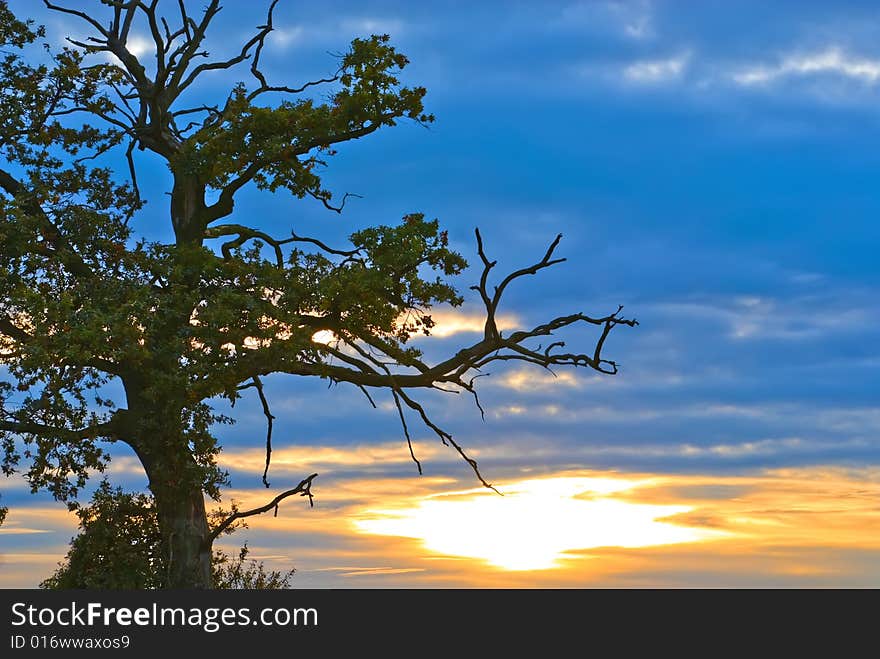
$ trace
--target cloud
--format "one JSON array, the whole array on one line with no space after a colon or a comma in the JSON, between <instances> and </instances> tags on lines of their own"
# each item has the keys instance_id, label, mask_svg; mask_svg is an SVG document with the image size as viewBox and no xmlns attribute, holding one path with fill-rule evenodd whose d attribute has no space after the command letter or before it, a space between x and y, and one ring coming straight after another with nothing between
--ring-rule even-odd
<instances>
[{"instance_id":1,"label":"cloud","mask_svg":"<svg viewBox=\"0 0 880 659\"><path fill-rule=\"evenodd\" d=\"M496 383L505 388L520 392L529 392L542 391L559 387L579 387L581 383L574 373L565 371L554 373L536 367L532 369L518 369L510 372L495 380Z\"/></svg>"},{"instance_id":2,"label":"cloud","mask_svg":"<svg viewBox=\"0 0 880 659\"><path fill-rule=\"evenodd\" d=\"M352 17L339 20L323 21L306 27L296 24L275 27L266 42L268 47L276 51L284 51L290 48L310 44L322 43L339 45L354 37L364 38L372 34L388 34L395 38L400 38L407 30L407 25L403 20L387 17Z\"/></svg>"},{"instance_id":3,"label":"cloud","mask_svg":"<svg viewBox=\"0 0 880 659\"><path fill-rule=\"evenodd\" d=\"M462 312L458 311L441 311L430 312L430 314L436 325L430 330L433 337L444 338L461 333L483 333L486 319L484 314ZM521 326L520 318L511 314L501 314L496 316L496 324L499 330L503 331L517 328ZM421 335L416 334L413 338L417 338Z\"/></svg>"},{"instance_id":4,"label":"cloud","mask_svg":"<svg viewBox=\"0 0 880 659\"><path fill-rule=\"evenodd\" d=\"M156 45L152 38L147 37L135 34L130 34L126 42L126 46L130 53L139 59L143 65L150 65L150 57L144 56L154 56L156 52ZM114 54L104 51L103 56L109 63L121 65L121 61Z\"/></svg>"},{"instance_id":5,"label":"cloud","mask_svg":"<svg viewBox=\"0 0 880 659\"><path fill-rule=\"evenodd\" d=\"M390 466L402 463L410 464L412 459L403 440L370 445L342 446L300 446L288 448L275 448L272 453L271 471L275 473L302 472L315 470L323 472L349 468L364 468L376 465ZM230 448L222 452L219 459L221 465L226 468L255 473L261 472L265 464L265 450L261 448L246 449ZM428 443L419 447L419 457L432 460L443 458L444 454L453 457L449 451L443 451L444 447Z\"/></svg>"},{"instance_id":6,"label":"cloud","mask_svg":"<svg viewBox=\"0 0 880 659\"><path fill-rule=\"evenodd\" d=\"M297 568L296 587L345 587L354 578L385 587L441 586L478 587L590 586L733 585L748 579L750 584L839 585L860 580L860 586L877 585L876 504L880 474L876 468L852 469L817 467L734 475L565 470L498 480L504 498L472 484L425 477L357 477L325 482L317 489L314 509L303 501L286 501L276 518L269 514L251 520L251 526L219 544L230 552L246 540L254 555L273 569ZM26 535L0 553L0 587L34 587L65 553L76 519L61 506L16 506L12 512L29 527L58 532ZM506 537L520 538L518 529L536 527L549 529L544 538L529 532L520 552L498 553L510 545L487 534L495 527ZM266 502L265 488L226 491L246 508ZM527 566L555 566L555 570L515 571ZM455 527L451 534L436 533L441 522ZM873 564L860 558L859 551L874 552ZM427 510L435 523L416 514ZM682 544L649 546L669 541Z\"/></svg>"},{"instance_id":7,"label":"cloud","mask_svg":"<svg viewBox=\"0 0 880 659\"><path fill-rule=\"evenodd\" d=\"M574 28L580 31L591 29L620 34L627 39L639 41L651 38L655 35L653 11L649 2L638 0L637 1L581 2L566 6L562 11L554 26L570 29Z\"/></svg>"},{"instance_id":8,"label":"cloud","mask_svg":"<svg viewBox=\"0 0 880 659\"><path fill-rule=\"evenodd\" d=\"M623 75L626 80L639 84L655 84L679 79L685 71L689 63L690 53L683 53L678 55L661 59L649 59L639 60L630 64L624 68Z\"/></svg>"},{"instance_id":9,"label":"cloud","mask_svg":"<svg viewBox=\"0 0 880 659\"><path fill-rule=\"evenodd\" d=\"M28 534L36 534L47 533L52 532L46 529L36 529L24 527L8 526L0 527L0 535L5 534L19 534L23 535Z\"/></svg>"},{"instance_id":10,"label":"cloud","mask_svg":"<svg viewBox=\"0 0 880 659\"><path fill-rule=\"evenodd\" d=\"M127 45L128 50L134 55L138 57L148 53L154 52L156 47L153 40L139 35L133 35L128 38Z\"/></svg>"},{"instance_id":11,"label":"cloud","mask_svg":"<svg viewBox=\"0 0 880 659\"><path fill-rule=\"evenodd\" d=\"M429 313L435 324L430 330L430 336L438 338L447 338L462 333L484 333L486 315L482 314L451 310L437 310ZM518 328L522 325L520 320L517 316L510 314L498 314L496 318L496 324L499 330L504 331ZM316 332L311 339L318 343L328 344L336 340L336 335L327 329ZM426 338L422 332L415 332L411 335L413 339ZM402 314L398 320L399 324L407 321L407 314ZM356 356L357 352L350 353Z\"/></svg>"},{"instance_id":12,"label":"cloud","mask_svg":"<svg viewBox=\"0 0 880 659\"><path fill-rule=\"evenodd\" d=\"M503 498L483 489L432 497L415 503L411 508L363 511L354 526L362 533L418 538L427 550L440 554L474 558L507 570L542 570L562 567L562 561L571 550L609 546L636 547L701 541L725 536L721 531L670 524L661 519L692 511L688 506L645 504L619 500L608 494L637 487L640 483L623 480L561 477L522 481L506 484Z\"/></svg>"},{"instance_id":13,"label":"cloud","mask_svg":"<svg viewBox=\"0 0 880 659\"><path fill-rule=\"evenodd\" d=\"M745 68L732 74L732 80L742 86L755 86L768 85L781 79L831 74L859 81L872 86L880 79L880 59L872 59L849 54L837 47L829 47L823 51L814 53L788 55L775 65L757 65Z\"/></svg>"},{"instance_id":14,"label":"cloud","mask_svg":"<svg viewBox=\"0 0 880 659\"><path fill-rule=\"evenodd\" d=\"M767 296L741 295L702 301L665 302L653 305L653 309L681 318L702 319L719 322L726 326L726 337L737 341L754 340L808 340L860 330L876 324L877 318L869 299L859 300L854 306L852 298L846 308L833 300L811 296L801 296L785 299Z\"/></svg>"},{"instance_id":15,"label":"cloud","mask_svg":"<svg viewBox=\"0 0 880 659\"><path fill-rule=\"evenodd\" d=\"M348 19L341 21L341 29L360 34L388 34L396 37L401 35L405 29L404 23L401 19L380 17L362 17Z\"/></svg>"},{"instance_id":16,"label":"cloud","mask_svg":"<svg viewBox=\"0 0 880 659\"><path fill-rule=\"evenodd\" d=\"M652 11L649 2L612 2L608 4L609 11L619 22L625 36L634 40L643 40L655 36Z\"/></svg>"},{"instance_id":17,"label":"cloud","mask_svg":"<svg viewBox=\"0 0 880 659\"><path fill-rule=\"evenodd\" d=\"M273 46L281 49L285 49L301 41L305 34L305 30L302 26L294 25L293 26L280 28L274 28L267 42Z\"/></svg>"}]
</instances>

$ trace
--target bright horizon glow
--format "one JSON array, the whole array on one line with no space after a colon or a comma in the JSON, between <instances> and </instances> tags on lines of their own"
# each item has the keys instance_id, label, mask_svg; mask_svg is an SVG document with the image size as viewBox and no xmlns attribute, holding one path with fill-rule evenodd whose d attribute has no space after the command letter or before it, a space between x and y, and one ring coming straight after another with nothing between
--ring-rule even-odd
<instances>
[{"instance_id":1,"label":"bright horizon glow","mask_svg":"<svg viewBox=\"0 0 880 659\"><path fill-rule=\"evenodd\" d=\"M604 547L634 548L704 541L729 536L726 532L674 524L663 520L671 516L691 512L692 506L637 503L612 496L649 484L651 480L637 481L609 478L555 477L515 482L499 488L504 496L480 489L429 496L415 502L413 506L395 510L368 510L353 524L360 533L406 537L420 539L425 549L433 553L481 559L498 568L513 571L559 568L572 551Z\"/></svg>"}]
</instances>

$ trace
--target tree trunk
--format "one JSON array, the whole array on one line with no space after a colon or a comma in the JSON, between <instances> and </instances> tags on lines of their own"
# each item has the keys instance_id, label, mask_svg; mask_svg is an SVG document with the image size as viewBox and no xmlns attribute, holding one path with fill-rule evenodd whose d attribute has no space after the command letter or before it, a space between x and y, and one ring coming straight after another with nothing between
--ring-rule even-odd
<instances>
[{"instance_id":1,"label":"tree trunk","mask_svg":"<svg viewBox=\"0 0 880 659\"><path fill-rule=\"evenodd\" d=\"M135 404L140 413L129 417L131 424L130 444L140 460L149 479L149 487L153 495L162 538L162 553L165 560L165 574L161 576L165 588L208 589L213 588L211 564L212 549L201 480L194 476L200 472L188 450L188 444L179 429L169 428L161 422L176 415L167 411L146 413ZM136 387L129 379L127 388L131 401Z\"/></svg>"},{"instance_id":2,"label":"tree trunk","mask_svg":"<svg viewBox=\"0 0 880 659\"><path fill-rule=\"evenodd\" d=\"M146 470L155 502L162 538L167 573L164 580L166 588L212 588L211 545L199 467L194 462L184 428L178 425L187 398L185 373L180 375L179 388L172 393L158 392L153 385L153 376L160 380L179 368L179 360L163 363L157 362L139 372L130 373L124 379L130 408L138 408L140 420L133 445ZM177 245L199 245L203 240L205 203L205 184L195 175L175 171L171 199L171 214ZM190 311L181 316L174 308L155 336L174 338L190 321ZM182 291L198 286L198 272L192 271L173 283ZM160 339L159 348L165 348Z\"/></svg>"},{"instance_id":3,"label":"tree trunk","mask_svg":"<svg viewBox=\"0 0 880 659\"><path fill-rule=\"evenodd\" d=\"M167 574L166 579L166 588L209 589L213 587L211 569L211 549L209 540L209 527L207 521L203 494L199 488L178 489L163 487L153 489L165 553Z\"/></svg>"},{"instance_id":4,"label":"tree trunk","mask_svg":"<svg viewBox=\"0 0 880 659\"><path fill-rule=\"evenodd\" d=\"M171 194L171 217L176 239L178 245L190 243L201 244L205 227L202 218L206 209L205 198L205 184L198 179L196 175L175 173L173 186Z\"/></svg>"}]
</instances>

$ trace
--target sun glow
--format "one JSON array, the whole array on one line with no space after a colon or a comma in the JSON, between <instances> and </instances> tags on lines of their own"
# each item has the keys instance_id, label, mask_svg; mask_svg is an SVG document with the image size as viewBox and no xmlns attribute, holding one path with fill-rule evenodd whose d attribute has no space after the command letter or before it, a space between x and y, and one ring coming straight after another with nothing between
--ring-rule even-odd
<instances>
[{"instance_id":1,"label":"sun glow","mask_svg":"<svg viewBox=\"0 0 880 659\"><path fill-rule=\"evenodd\" d=\"M692 511L691 506L636 503L613 495L632 490L650 482L609 478L556 477L515 482L500 488L504 497L483 489L430 496L398 510L366 510L354 524L360 533L418 538L427 550L437 554L481 559L504 570L537 570L561 567L563 559L571 558L573 552L602 547L633 548L702 541L731 535L723 531L675 524L663 519Z\"/></svg>"}]
</instances>

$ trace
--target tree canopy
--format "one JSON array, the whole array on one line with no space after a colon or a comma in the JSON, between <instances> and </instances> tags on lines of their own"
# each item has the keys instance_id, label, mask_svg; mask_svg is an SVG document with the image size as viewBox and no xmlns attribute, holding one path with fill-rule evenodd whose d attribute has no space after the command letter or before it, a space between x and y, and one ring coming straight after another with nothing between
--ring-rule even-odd
<instances>
[{"instance_id":1,"label":"tree canopy","mask_svg":"<svg viewBox=\"0 0 880 659\"><path fill-rule=\"evenodd\" d=\"M598 316L575 312L505 334L495 323L504 293L513 282L565 261L557 256L558 235L535 263L498 278L478 229L475 233L481 276L472 287L486 311L482 338L434 364L408 342L415 333L431 334L433 306L462 304L463 297L451 280L467 266L437 222L417 212L352 233L346 246L297 233L274 237L235 202L244 187L315 200L333 212L342 212L347 195L338 200L321 180L338 146L407 120L428 124L435 118L424 109L425 88L401 85L400 72L410 63L385 34L354 39L326 77L287 85L268 80L259 65L278 0L272 0L255 34L227 59L212 58L203 45L221 4L210 0L198 16L183 2L102 0L70 7L45 0L46 8L79 21L90 35L60 48L44 42L44 30L18 17L0 0L0 262L0 356L8 374L0 386L0 434L3 472L21 471L34 490L44 488L73 508L89 474L104 469L114 442L128 443L143 464L154 499L163 552L171 557L163 585L210 587L211 544L216 535L207 522L203 495L218 499L228 476L218 465L217 425L233 421L210 407L219 396L233 403L250 388L261 398L268 425L264 482L268 488L273 419L260 378L275 373L312 377L359 388L370 400L384 391L396 405L406 441L411 440L407 417L414 416L468 462L483 485L490 486L461 444L432 420L417 394L431 388L470 392L479 406L475 381L493 362L519 361L545 368L573 366L615 375L618 365L602 355L605 340L616 326L637 324L615 312ZM145 204L137 179L140 151L149 151L166 164L171 179L167 218L175 240L163 243L134 234L129 223ZM204 102L206 74L237 69L248 79L231 87L219 103ZM570 326L589 326L597 332L587 350L571 352L552 334ZM262 508L236 513L235 520L269 510L288 495L311 496L313 474ZM139 55L128 45L135 26L152 37L148 54ZM108 384L120 384L123 395L110 396ZM113 166L124 154L127 172Z\"/></svg>"}]
</instances>

